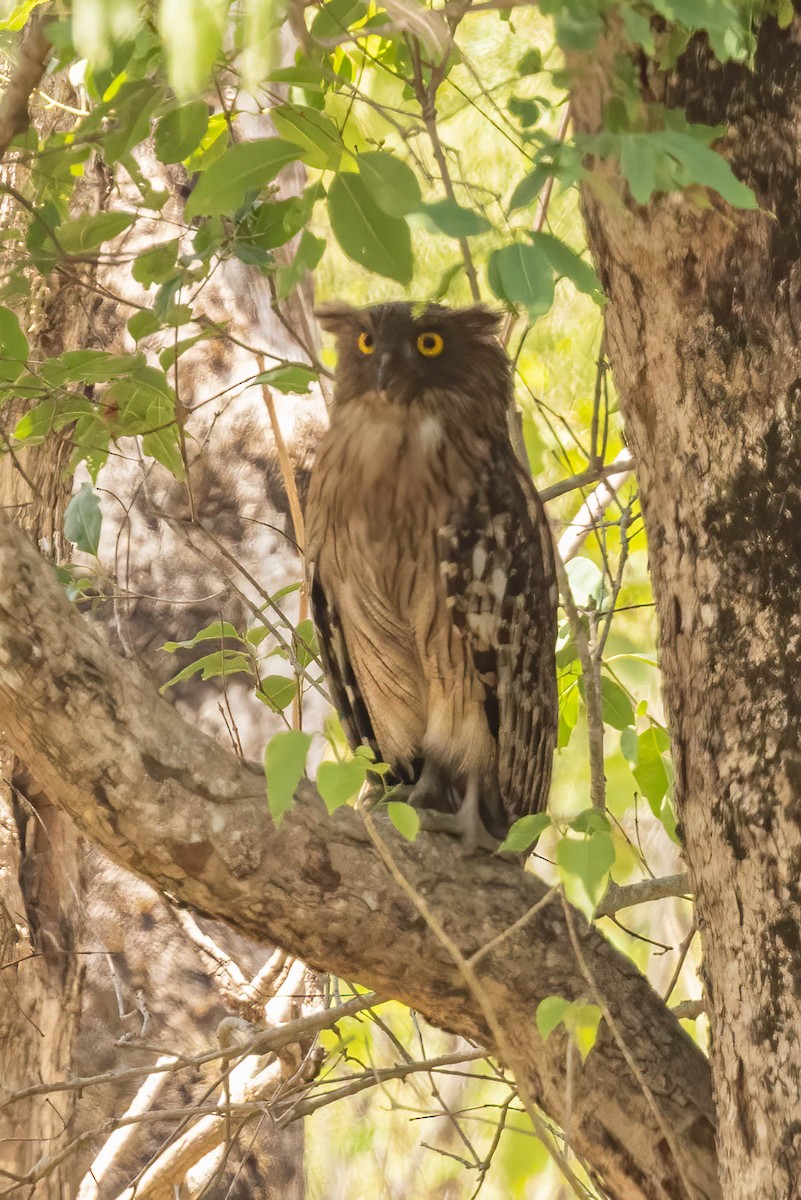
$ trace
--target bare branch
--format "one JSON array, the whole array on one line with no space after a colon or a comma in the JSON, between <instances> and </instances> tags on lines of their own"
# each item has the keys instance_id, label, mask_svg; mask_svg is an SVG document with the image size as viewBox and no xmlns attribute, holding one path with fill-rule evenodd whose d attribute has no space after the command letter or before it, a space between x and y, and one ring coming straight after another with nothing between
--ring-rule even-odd
<instances>
[{"instance_id":1,"label":"bare branch","mask_svg":"<svg viewBox=\"0 0 801 1200\"><path fill-rule=\"evenodd\" d=\"M673 897L687 896L692 890L687 872L655 879L647 879L628 885L620 885L610 882L604 895L595 910L594 917L612 916L622 909L650 901Z\"/></svg>"}]
</instances>

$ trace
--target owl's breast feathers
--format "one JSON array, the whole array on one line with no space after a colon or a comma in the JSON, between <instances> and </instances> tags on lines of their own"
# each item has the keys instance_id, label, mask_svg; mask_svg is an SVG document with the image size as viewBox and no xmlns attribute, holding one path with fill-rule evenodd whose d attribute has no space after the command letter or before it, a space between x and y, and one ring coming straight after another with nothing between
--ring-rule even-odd
<instances>
[{"instance_id":1,"label":"owl's breast feathers","mask_svg":"<svg viewBox=\"0 0 801 1200\"><path fill-rule=\"evenodd\" d=\"M335 701L352 744L366 743L408 779L421 758L432 756L458 780L475 774L484 780L492 824L500 831L522 814L540 809L546 803L557 718L554 656L556 587L550 534L543 509L504 432L494 439L444 429L437 417L407 407L391 409L368 398L336 416L320 450L311 481L306 520L311 597L326 670Z\"/></svg>"}]
</instances>

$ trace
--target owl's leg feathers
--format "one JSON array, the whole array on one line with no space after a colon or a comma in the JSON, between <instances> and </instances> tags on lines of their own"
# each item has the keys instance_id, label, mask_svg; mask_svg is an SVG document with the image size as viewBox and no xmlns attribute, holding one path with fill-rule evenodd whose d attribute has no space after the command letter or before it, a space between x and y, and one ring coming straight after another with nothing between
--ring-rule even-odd
<instances>
[{"instance_id":1,"label":"owl's leg feathers","mask_svg":"<svg viewBox=\"0 0 801 1200\"><path fill-rule=\"evenodd\" d=\"M477 776L471 775L468 780L463 801L457 812L439 812L426 808L420 812L421 828L430 832L445 832L459 837L466 851L470 853L478 849L494 852L501 843L489 833L483 823L480 812L481 796L481 785Z\"/></svg>"}]
</instances>

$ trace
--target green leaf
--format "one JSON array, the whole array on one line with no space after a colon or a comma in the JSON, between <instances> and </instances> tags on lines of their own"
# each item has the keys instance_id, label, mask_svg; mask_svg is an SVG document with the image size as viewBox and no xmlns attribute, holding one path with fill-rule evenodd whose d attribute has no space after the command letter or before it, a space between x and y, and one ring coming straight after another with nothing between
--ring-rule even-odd
<instances>
[{"instance_id":1,"label":"green leaf","mask_svg":"<svg viewBox=\"0 0 801 1200\"><path fill-rule=\"evenodd\" d=\"M524 307L532 320L549 311L554 299L554 286L553 271L547 258L541 250L531 244L514 243L492 253L488 263L490 287L499 298Z\"/></svg>"},{"instance_id":2,"label":"green leaf","mask_svg":"<svg viewBox=\"0 0 801 1200\"><path fill-rule=\"evenodd\" d=\"M410 805L402 801L389 801L386 806L389 819L398 832L408 841L414 841L418 836L420 829L420 818L417 810Z\"/></svg>"},{"instance_id":3,"label":"green leaf","mask_svg":"<svg viewBox=\"0 0 801 1200\"><path fill-rule=\"evenodd\" d=\"M559 841L556 850L556 858L559 871L568 898L590 916L607 886L609 868L614 864L615 852L611 837L608 832L598 831L579 840L567 837Z\"/></svg>"},{"instance_id":4,"label":"green leaf","mask_svg":"<svg viewBox=\"0 0 801 1200\"><path fill-rule=\"evenodd\" d=\"M512 96L508 102L508 108L511 114L519 120L523 129L530 128L538 123L541 113L541 107L534 99Z\"/></svg>"},{"instance_id":5,"label":"green leaf","mask_svg":"<svg viewBox=\"0 0 801 1200\"><path fill-rule=\"evenodd\" d=\"M319 647L313 619L308 618L299 622L294 631L292 643L299 664L304 669L312 662L319 658Z\"/></svg>"},{"instance_id":6,"label":"green leaf","mask_svg":"<svg viewBox=\"0 0 801 1200\"><path fill-rule=\"evenodd\" d=\"M297 158L310 167L321 170L335 170L339 167L343 151L342 140L338 129L330 118L310 107L299 105L284 105L270 109L270 118L280 136L298 147Z\"/></svg>"},{"instance_id":7,"label":"green leaf","mask_svg":"<svg viewBox=\"0 0 801 1200\"><path fill-rule=\"evenodd\" d=\"M280 826L283 817L292 805L295 792L305 771L305 764L312 738L310 734L295 730L278 732L270 740L265 748L264 761L268 806L276 827Z\"/></svg>"},{"instance_id":8,"label":"green leaf","mask_svg":"<svg viewBox=\"0 0 801 1200\"><path fill-rule=\"evenodd\" d=\"M542 52L535 47L525 53L518 63L517 68L518 74L522 76L538 74L542 69Z\"/></svg>"},{"instance_id":9,"label":"green leaf","mask_svg":"<svg viewBox=\"0 0 801 1200\"><path fill-rule=\"evenodd\" d=\"M133 339L137 342L143 338L149 336L161 328L161 321L151 309L143 309L130 318L127 323L127 328Z\"/></svg>"},{"instance_id":10,"label":"green leaf","mask_svg":"<svg viewBox=\"0 0 801 1200\"><path fill-rule=\"evenodd\" d=\"M180 242L178 238L157 245L139 255L133 263L132 272L133 278L147 289L154 283L164 283L174 271Z\"/></svg>"},{"instance_id":11,"label":"green leaf","mask_svg":"<svg viewBox=\"0 0 801 1200\"><path fill-rule=\"evenodd\" d=\"M597 565L591 560L582 556L576 556L565 565L574 601L578 608L586 609L592 606L599 609L603 603L605 592L603 573Z\"/></svg>"},{"instance_id":12,"label":"green leaf","mask_svg":"<svg viewBox=\"0 0 801 1200\"><path fill-rule=\"evenodd\" d=\"M184 206L187 221L198 215L221 215L233 213L242 203L248 190L259 190L272 180L285 165L298 159L298 146L275 137L258 141L240 143L229 146L221 157L203 173Z\"/></svg>"},{"instance_id":13,"label":"green leaf","mask_svg":"<svg viewBox=\"0 0 801 1200\"><path fill-rule=\"evenodd\" d=\"M61 247L66 254L80 254L97 248L103 243L116 237L131 225L136 219L136 214L127 212L102 212L96 214L84 213L72 220L60 225L56 231L56 236Z\"/></svg>"},{"instance_id":14,"label":"green leaf","mask_svg":"<svg viewBox=\"0 0 801 1200\"><path fill-rule=\"evenodd\" d=\"M312 22L310 31L313 39L322 41L339 37L344 32L355 22L362 19L367 14L367 5L365 0L328 0L316 15Z\"/></svg>"},{"instance_id":15,"label":"green leaf","mask_svg":"<svg viewBox=\"0 0 801 1200\"><path fill-rule=\"evenodd\" d=\"M642 794L648 802L656 816L660 816L661 803L668 790L670 781L667 768L664 762L654 726L651 726L638 736L636 765L632 766L632 772Z\"/></svg>"},{"instance_id":16,"label":"green leaf","mask_svg":"<svg viewBox=\"0 0 801 1200\"><path fill-rule=\"evenodd\" d=\"M604 301L604 293L599 280L593 268L561 240L548 233L540 232L531 234L533 243L543 250L557 276L568 278L579 291L592 297L595 302L601 305Z\"/></svg>"},{"instance_id":17,"label":"green leaf","mask_svg":"<svg viewBox=\"0 0 801 1200\"><path fill-rule=\"evenodd\" d=\"M284 394L305 394L309 392L311 383L317 380L317 373L310 368L300 364L291 364L286 366L276 367L260 374L253 380L254 384L263 383Z\"/></svg>"},{"instance_id":18,"label":"green leaf","mask_svg":"<svg viewBox=\"0 0 801 1200\"><path fill-rule=\"evenodd\" d=\"M582 1004L578 1002L572 1002L564 1018L565 1025L572 1037L579 1050L582 1060L585 1061L588 1054L596 1042L598 1029L602 1018L602 1013L600 1007L594 1004Z\"/></svg>"},{"instance_id":19,"label":"green leaf","mask_svg":"<svg viewBox=\"0 0 801 1200\"><path fill-rule=\"evenodd\" d=\"M610 823L604 812L591 806L578 814L569 822L569 827L578 833L595 833L600 832L609 833L611 829Z\"/></svg>"},{"instance_id":20,"label":"green leaf","mask_svg":"<svg viewBox=\"0 0 801 1200\"><path fill-rule=\"evenodd\" d=\"M205 101L197 100L182 105L172 110L160 119L156 125L154 139L156 155L160 162L167 164L177 163L186 159L199 145L207 131L209 122L209 110Z\"/></svg>"},{"instance_id":21,"label":"green leaf","mask_svg":"<svg viewBox=\"0 0 801 1200\"><path fill-rule=\"evenodd\" d=\"M522 817L513 823L508 832L497 853L512 852L525 852L530 849L545 829L551 825L551 816L547 813L532 813Z\"/></svg>"},{"instance_id":22,"label":"green leaf","mask_svg":"<svg viewBox=\"0 0 801 1200\"><path fill-rule=\"evenodd\" d=\"M40 444L51 432L58 431L79 418L93 413L93 406L85 396L69 396L63 397L51 397L27 411L16 424L13 437L18 441L31 445Z\"/></svg>"},{"instance_id":23,"label":"green leaf","mask_svg":"<svg viewBox=\"0 0 801 1200\"><path fill-rule=\"evenodd\" d=\"M602 714L604 722L616 729L623 730L629 726L633 726L635 719L634 709L629 698L620 686L605 674L601 679Z\"/></svg>"},{"instance_id":24,"label":"green leaf","mask_svg":"<svg viewBox=\"0 0 801 1200\"><path fill-rule=\"evenodd\" d=\"M171 83L180 97L197 94L207 81L220 54L228 7L226 0L161 0L159 11L159 29L166 49Z\"/></svg>"},{"instance_id":25,"label":"green leaf","mask_svg":"<svg viewBox=\"0 0 801 1200\"><path fill-rule=\"evenodd\" d=\"M359 172L370 198L384 212L393 217L400 218L419 208L422 202L420 187L416 176L410 167L394 155L381 151L372 151L361 154L358 159Z\"/></svg>"},{"instance_id":26,"label":"green leaf","mask_svg":"<svg viewBox=\"0 0 801 1200\"><path fill-rule=\"evenodd\" d=\"M285 267L279 267L276 273L276 296L279 301L286 299L305 279L307 272L312 271L318 264L325 249L326 243L324 239L317 238L306 229L302 233L299 244L291 264Z\"/></svg>"},{"instance_id":27,"label":"green leaf","mask_svg":"<svg viewBox=\"0 0 801 1200\"><path fill-rule=\"evenodd\" d=\"M159 690L162 694L171 687L199 673L202 680L206 681L213 678L224 677L237 673L251 674L251 664L249 659L239 651L230 649L222 649L214 652L192 662L163 684Z\"/></svg>"},{"instance_id":28,"label":"green leaf","mask_svg":"<svg viewBox=\"0 0 801 1200\"><path fill-rule=\"evenodd\" d=\"M326 761L319 764L316 777L316 786L330 814L351 799L357 796L365 780L369 766L367 761L358 756L345 761Z\"/></svg>"},{"instance_id":29,"label":"green leaf","mask_svg":"<svg viewBox=\"0 0 801 1200\"><path fill-rule=\"evenodd\" d=\"M113 380L145 366L146 361L143 354L114 355L102 350L90 349L64 352L58 357L45 361L40 368L40 376L52 387L61 387L70 383L79 383L92 384Z\"/></svg>"},{"instance_id":30,"label":"green leaf","mask_svg":"<svg viewBox=\"0 0 801 1200\"><path fill-rule=\"evenodd\" d=\"M92 412L81 417L76 421L72 437L73 450L68 467L67 474L73 474L81 461L85 462L92 481L96 485L98 474L107 461L110 441L108 428L96 413Z\"/></svg>"},{"instance_id":31,"label":"green leaf","mask_svg":"<svg viewBox=\"0 0 801 1200\"><path fill-rule=\"evenodd\" d=\"M622 730L620 740L621 752L629 763L636 765L638 761L638 737L636 731L630 727Z\"/></svg>"},{"instance_id":32,"label":"green leaf","mask_svg":"<svg viewBox=\"0 0 801 1200\"><path fill-rule=\"evenodd\" d=\"M718 153L694 137L678 132L666 131L655 135L658 145L674 156L680 165L679 181L680 185L698 184L716 190L732 207L746 209L758 209L758 204L752 189L736 178L726 160Z\"/></svg>"},{"instance_id":33,"label":"green leaf","mask_svg":"<svg viewBox=\"0 0 801 1200\"><path fill-rule=\"evenodd\" d=\"M553 172L549 167L543 164L539 164L515 186L509 205L509 212L531 205L534 201Z\"/></svg>"},{"instance_id":34,"label":"green leaf","mask_svg":"<svg viewBox=\"0 0 801 1200\"><path fill-rule=\"evenodd\" d=\"M98 550L102 521L99 497L94 493L90 484L83 483L79 491L71 499L65 512L64 521L64 536L80 550L91 555L96 555Z\"/></svg>"},{"instance_id":35,"label":"green leaf","mask_svg":"<svg viewBox=\"0 0 801 1200\"><path fill-rule=\"evenodd\" d=\"M223 640L231 638L241 641L240 635L236 628L230 623L219 620L215 620L197 632L191 639L177 642L169 641L163 644L162 649L169 653L173 653L180 649L191 649L198 645L208 641L213 641L219 643Z\"/></svg>"},{"instance_id":36,"label":"green leaf","mask_svg":"<svg viewBox=\"0 0 801 1200\"><path fill-rule=\"evenodd\" d=\"M558 737L558 748L563 749L568 745L574 728L577 722L579 709L580 691L577 680L563 692L560 698Z\"/></svg>"},{"instance_id":37,"label":"green leaf","mask_svg":"<svg viewBox=\"0 0 801 1200\"><path fill-rule=\"evenodd\" d=\"M142 448L144 453L151 456L168 470L177 480L185 479L185 467L181 452L180 438L175 415L175 399L171 390L155 397L147 408L146 425L149 431L142 435Z\"/></svg>"},{"instance_id":38,"label":"green leaf","mask_svg":"<svg viewBox=\"0 0 801 1200\"><path fill-rule=\"evenodd\" d=\"M471 209L465 208L449 199L420 205L418 211L426 216L436 229L451 237L462 238L481 234L492 228L491 224L485 217Z\"/></svg>"},{"instance_id":39,"label":"green leaf","mask_svg":"<svg viewBox=\"0 0 801 1200\"><path fill-rule=\"evenodd\" d=\"M268 675L262 679L260 686L256 690L256 696L273 711L277 713L283 712L294 700L298 693L297 680L278 675Z\"/></svg>"},{"instance_id":40,"label":"green leaf","mask_svg":"<svg viewBox=\"0 0 801 1200\"><path fill-rule=\"evenodd\" d=\"M406 285L411 281L413 269L410 231L405 221L391 216L381 210L373 201L360 175L340 174L334 178L328 193L328 208L332 229L340 245L347 255L367 269Z\"/></svg>"},{"instance_id":41,"label":"green leaf","mask_svg":"<svg viewBox=\"0 0 801 1200\"><path fill-rule=\"evenodd\" d=\"M27 360L29 349L27 340L21 329L18 318L12 310L0 305L0 382L13 382L19 377Z\"/></svg>"},{"instance_id":42,"label":"green leaf","mask_svg":"<svg viewBox=\"0 0 801 1200\"><path fill-rule=\"evenodd\" d=\"M535 1017L538 1031L543 1041L547 1040L550 1035L562 1022L571 1002L562 996L551 995L543 999L537 1006Z\"/></svg>"}]
</instances>

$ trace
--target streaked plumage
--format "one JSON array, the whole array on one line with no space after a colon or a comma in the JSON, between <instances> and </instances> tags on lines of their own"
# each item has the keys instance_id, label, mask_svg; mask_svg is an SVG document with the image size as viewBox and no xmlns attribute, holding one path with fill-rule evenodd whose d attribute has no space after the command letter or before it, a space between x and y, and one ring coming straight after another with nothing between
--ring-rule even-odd
<instances>
[{"instance_id":1,"label":"streaked plumage","mask_svg":"<svg viewBox=\"0 0 801 1200\"><path fill-rule=\"evenodd\" d=\"M410 785L414 804L447 812L477 808L488 833L501 838L516 817L542 808L547 800L557 716L554 657L556 588L550 535L542 506L510 443L506 419L511 393L510 364L496 337L498 316L480 307L458 310L395 303L359 310L336 304L319 313L323 327L337 334L339 355L330 429L323 440L312 475L306 513L307 553L312 604L329 682L351 744L367 743Z\"/></svg>"}]
</instances>

